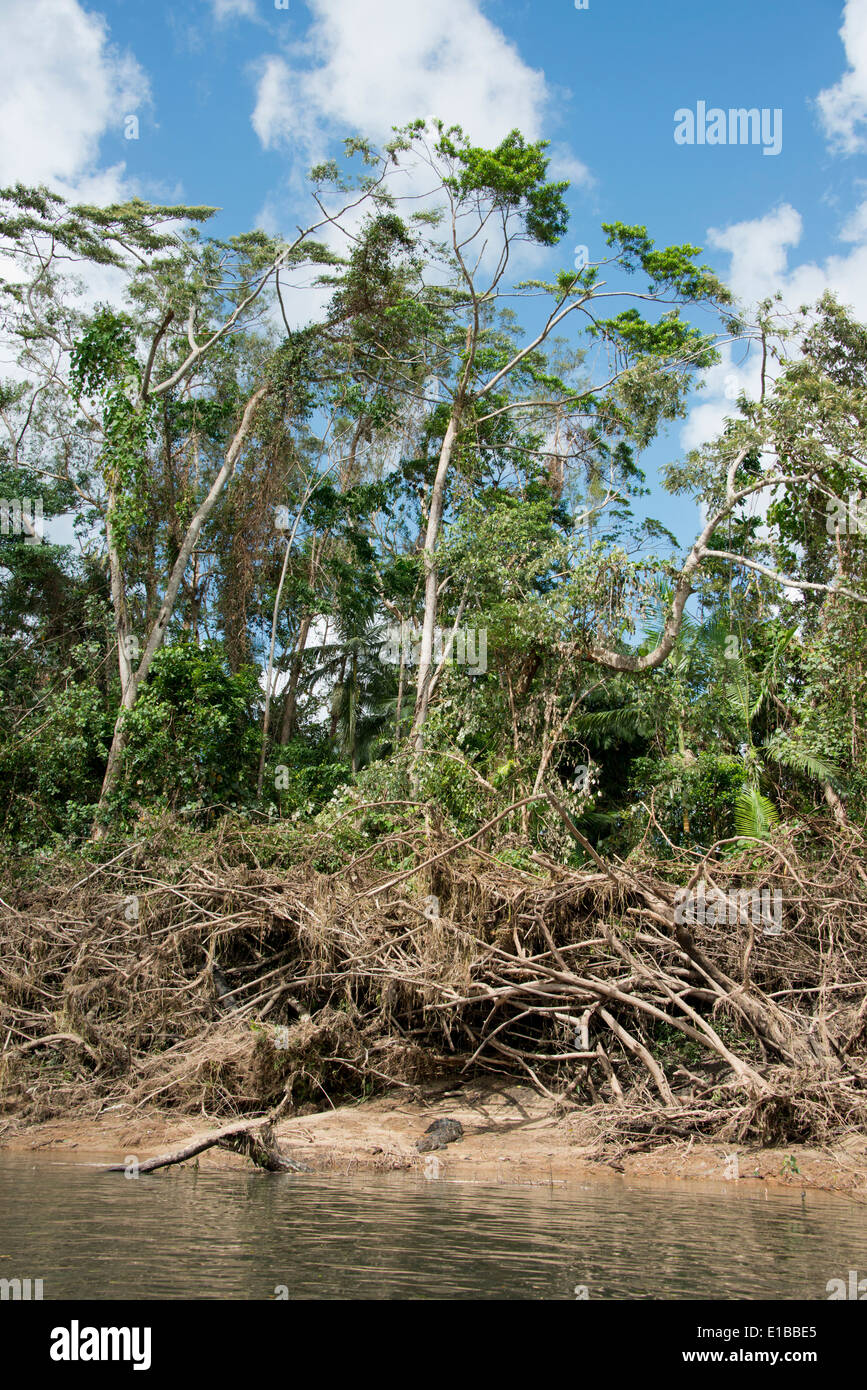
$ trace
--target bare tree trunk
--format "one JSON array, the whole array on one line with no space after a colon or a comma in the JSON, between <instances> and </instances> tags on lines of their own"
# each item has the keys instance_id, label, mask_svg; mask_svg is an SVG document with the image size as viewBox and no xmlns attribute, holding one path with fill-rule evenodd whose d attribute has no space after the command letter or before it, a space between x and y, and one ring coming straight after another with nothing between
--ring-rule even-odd
<instances>
[{"instance_id":1,"label":"bare tree trunk","mask_svg":"<svg viewBox=\"0 0 867 1390\"><path fill-rule=\"evenodd\" d=\"M285 552L275 599L272 621L268 666L266 671L265 702L261 751L257 780L257 797L261 799L264 782L264 771L267 753L267 743L270 724L270 713L272 689L272 678L278 619L281 599L294 539L308 501L331 470L330 468L321 476L317 475L308 482L301 502L297 510L291 531L287 537ZM311 581L313 576L313 571L311 567ZM311 566L315 562L311 558Z\"/></svg>"},{"instance_id":2,"label":"bare tree trunk","mask_svg":"<svg viewBox=\"0 0 867 1390\"><path fill-rule=\"evenodd\" d=\"M357 725L358 703L357 662L357 651L354 647L352 657L350 696L350 703L349 707L350 719L349 731L350 739L351 763L353 775L358 772Z\"/></svg>"},{"instance_id":3,"label":"bare tree trunk","mask_svg":"<svg viewBox=\"0 0 867 1390\"><path fill-rule=\"evenodd\" d=\"M461 402L457 399L444 437L432 492L424 550L425 593L424 610L415 711L412 734L417 755L422 751L424 730L430 698L434 639L438 602L438 574L435 552L441 527L444 504L445 487L459 429Z\"/></svg>"},{"instance_id":4,"label":"bare tree trunk","mask_svg":"<svg viewBox=\"0 0 867 1390\"><path fill-rule=\"evenodd\" d=\"M121 558L115 542L110 518L115 504L114 494L110 492L106 526L106 534L109 564L111 598L114 611L117 641L118 663L122 698L124 698L132 679L132 645L129 641L130 632Z\"/></svg>"},{"instance_id":5,"label":"bare tree trunk","mask_svg":"<svg viewBox=\"0 0 867 1390\"><path fill-rule=\"evenodd\" d=\"M395 750L399 749L400 743L401 722L404 693L406 667L404 647L401 630L399 674L395 722Z\"/></svg>"},{"instance_id":6,"label":"bare tree trunk","mask_svg":"<svg viewBox=\"0 0 867 1390\"><path fill-rule=\"evenodd\" d=\"M555 728L551 728L550 712L546 703L546 713L545 730L543 734L543 750L538 769L532 790L534 796L540 791L553 753L562 735L564 728L574 712L578 697L574 696L571 701L567 710ZM551 709L554 709L552 700Z\"/></svg>"},{"instance_id":7,"label":"bare tree trunk","mask_svg":"<svg viewBox=\"0 0 867 1390\"><path fill-rule=\"evenodd\" d=\"M286 744L294 733L297 709L297 690L303 665L303 655L312 620L311 615L305 615L302 621L291 668L279 737L280 744Z\"/></svg>"},{"instance_id":8,"label":"bare tree trunk","mask_svg":"<svg viewBox=\"0 0 867 1390\"><path fill-rule=\"evenodd\" d=\"M292 535L287 538L282 566L276 593L272 623L269 657L266 673L266 687L261 750L257 778L257 799L262 797L270 720L273 666L279 608L293 542L295 527L293 526Z\"/></svg>"},{"instance_id":9,"label":"bare tree trunk","mask_svg":"<svg viewBox=\"0 0 867 1390\"><path fill-rule=\"evenodd\" d=\"M848 823L848 818L844 803L830 783L824 783L824 793L825 799L832 811L835 821L842 826Z\"/></svg>"},{"instance_id":10,"label":"bare tree trunk","mask_svg":"<svg viewBox=\"0 0 867 1390\"><path fill-rule=\"evenodd\" d=\"M244 1120L234 1122L217 1130L195 1136L177 1150L137 1164L135 1171L139 1174L182 1163L215 1146L230 1148L251 1158L256 1165L268 1171L310 1171L306 1165L288 1157L278 1146L271 1117L260 1120ZM107 1166L102 1171L108 1173L129 1171L127 1163Z\"/></svg>"}]
</instances>

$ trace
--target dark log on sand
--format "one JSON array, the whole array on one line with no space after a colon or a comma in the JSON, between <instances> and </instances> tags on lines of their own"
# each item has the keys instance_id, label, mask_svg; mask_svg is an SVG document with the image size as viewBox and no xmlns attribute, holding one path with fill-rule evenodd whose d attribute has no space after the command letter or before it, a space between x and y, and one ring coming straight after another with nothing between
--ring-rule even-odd
<instances>
[{"instance_id":1,"label":"dark log on sand","mask_svg":"<svg viewBox=\"0 0 867 1390\"><path fill-rule=\"evenodd\" d=\"M181 1163L215 1146L227 1148L247 1156L258 1166L267 1171L311 1172L307 1166L288 1157L277 1145L272 1122L267 1119L254 1122L241 1121L192 1138L181 1149L143 1162L136 1167L139 1174ZM126 1172L128 1164L118 1164L104 1168L104 1172Z\"/></svg>"}]
</instances>

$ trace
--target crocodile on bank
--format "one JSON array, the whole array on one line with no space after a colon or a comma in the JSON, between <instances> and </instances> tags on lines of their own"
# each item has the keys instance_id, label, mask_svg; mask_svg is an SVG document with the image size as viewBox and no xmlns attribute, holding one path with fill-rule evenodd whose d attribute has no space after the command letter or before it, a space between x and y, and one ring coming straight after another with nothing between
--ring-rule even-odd
<instances>
[{"instance_id":1,"label":"crocodile on bank","mask_svg":"<svg viewBox=\"0 0 867 1390\"><path fill-rule=\"evenodd\" d=\"M417 1150L422 1153L443 1148L449 1144L463 1138L464 1131L460 1122L450 1118L442 1118L434 1121L425 1132L424 1136L417 1141L416 1146Z\"/></svg>"}]
</instances>

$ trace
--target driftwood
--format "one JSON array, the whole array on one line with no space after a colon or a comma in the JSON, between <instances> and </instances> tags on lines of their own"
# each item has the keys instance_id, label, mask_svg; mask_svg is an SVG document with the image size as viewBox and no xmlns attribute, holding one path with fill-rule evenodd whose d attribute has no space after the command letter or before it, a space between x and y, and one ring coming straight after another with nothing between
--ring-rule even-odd
<instances>
[{"instance_id":1,"label":"driftwood","mask_svg":"<svg viewBox=\"0 0 867 1390\"><path fill-rule=\"evenodd\" d=\"M100 1060L99 1054L81 1037L77 1034L66 1032L44 1035L18 1045L16 1050L19 1054L23 1054L31 1050L42 1047L51 1047L61 1042L67 1042L73 1044L88 1054L93 1061L99 1064Z\"/></svg>"},{"instance_id":2,"label":"driftwood","mask_svg":"<svg viewBox=\"0 0 867 1390\"><path fill-rule=\"evenodd\" d=\"M481 1077L528 1081L563 1112L598 1108L629 1142L648 1136L631 1118L651 1113L653 1143L680 1132L773 1142L835 1140L867 1124L867 880L864 835L854 825L829 831L818 819L768 840L699 852L672 848L666 860L640 846L625 859L599 855L554 794L541 794L510 807L513 816L531 802L544 829L545 852L531 853L522 832L507 830L503 812L460 841L426 825L414 803L384 803L391 823L384 839L378 820L346 846L333 829L308 836L278 827L221 832L194 863L145 845L92 871L58 896L69 865L43 866L41 883L0 899L0 1085L6 1101L41 1117L121 1106L224 1115L230 1123L143 1167L170 1166L218 1143L248 1155L261 1167L285 1171L265 1128L282 1114L328 1107L381 1089ZM782 931L766 935L742 894L762 887L780 897ZM726 910L681 921L677 892L703 881ZM579 844L589 863L562 863L568 838ZM132 921L124 909L132 893L139 909ZM525 867L503 861L517 851Z\"/></svg>"},{"instance_id":3,"label":"driftwood","mask_svg":"<svg viewBox=\"0 0 867 1390\"><path fill-rule=\"evenodd\" d=\"M137 1164L137 1173L146 1173L181 1163L215 1146L227 1148L249 1157L258 1167L271 1172L285 1171L298 1172L311 1171L307 1166L289 1157L278 1147L270 1118L256 1122L242 1121L193 1138L175 1151ZM105 1172L125 1172L128 1165L118 1164L104 1168Z\"/></svg>"}]
</instances>

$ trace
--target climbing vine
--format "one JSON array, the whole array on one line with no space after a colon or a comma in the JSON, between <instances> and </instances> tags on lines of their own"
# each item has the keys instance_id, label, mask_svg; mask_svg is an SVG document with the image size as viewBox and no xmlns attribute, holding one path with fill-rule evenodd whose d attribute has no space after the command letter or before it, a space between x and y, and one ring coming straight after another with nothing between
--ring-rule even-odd
<instances>
[{"instance_id":1,"label":"climbing vine","mask_svg":"<svg viewBox=\"0 0 867 1390\"><path fill-rule=\"evenodd\" d=\"M103 475L113 499L108 518L118 550L122 555L126 552L132 532L146 522L149 484L148 446L154 435L151 405L141 401L141 371L135 355L135 345L131 321L124 315L105 307L99 309L73 349L71 365L71 393L78 404L83 398L101 401L103 444L99 460Z\"/></svg>"}]
</instances>

